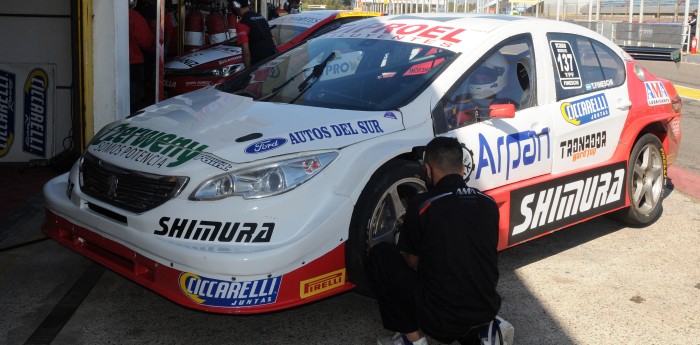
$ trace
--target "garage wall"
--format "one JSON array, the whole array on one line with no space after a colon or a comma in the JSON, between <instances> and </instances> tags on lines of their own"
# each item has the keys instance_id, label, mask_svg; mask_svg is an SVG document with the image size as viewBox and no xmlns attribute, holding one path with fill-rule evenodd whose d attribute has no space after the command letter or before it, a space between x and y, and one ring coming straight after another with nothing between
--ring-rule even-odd
<instances>
[{"instance_id":1,"label":"garage wall","mask_svg":"<svg viewBox=\"0 0 700 345\"><path fill-rule=\"evenodd\" d=\"M53 134L47 149L47 157L26 154L18 155L6 155L0 158L0 162L20 162L35 159L49 159L71 147L70 131L72 124L71 118L72 80L70 0L0 0L0 41L3 45L0 49L0 64L11 67L15 64L34 65L52 64L55 68L55 93L53 99L53 124L47 123L48 129ZM25 76L18 77L16 82L24 84ZM16 109L19 119L21 119L22 109ZM17 150L17 142L13 145L12 150ZM17 141L23 139L18 135Z\"/></svg>"},{"instance_id":2,"label":"garage wall","mask_svg":"<svg viewBox=\"0 0 700 345\"><path fill-rule=\"evenodd\" d=\"M104 126L118 119L125 118L129 113L129 43L128 2L124 0L92 0L93 15L93 92L94 122L93 133L97 133Z\"/></svg>"}]
</instances>

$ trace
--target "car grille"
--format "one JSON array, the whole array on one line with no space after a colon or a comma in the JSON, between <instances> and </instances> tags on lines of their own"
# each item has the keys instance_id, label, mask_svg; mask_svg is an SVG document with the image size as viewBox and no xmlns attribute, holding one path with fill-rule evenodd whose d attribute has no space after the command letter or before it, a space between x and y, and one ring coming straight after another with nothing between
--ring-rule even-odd
<instances>
[{"instance_id":1,"label":"car grille","mask_svg":"<svg viewBox=\"0 0 700 345\"><path fill-rule=\"evenodd\" d=\"M81 190L89 196L124 210L136 213L142 213L150 210L177 196L188 182L189 178L177 176L166 176L127 170L105 162L87 152L83 157L81 167Z\"/></svg>"}]
</instances>

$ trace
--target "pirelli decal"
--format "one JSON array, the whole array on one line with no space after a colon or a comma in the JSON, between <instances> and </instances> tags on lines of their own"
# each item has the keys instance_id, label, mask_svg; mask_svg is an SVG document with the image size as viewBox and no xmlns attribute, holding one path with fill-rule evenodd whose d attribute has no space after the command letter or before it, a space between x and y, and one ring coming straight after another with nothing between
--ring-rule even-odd
<instances>
[{"instance_id":1,"label":"pirelli decal","mask_svg":"<svg viewBox=\"0 0 700 345\"><path fill-rule=\"evenodd\" d=\"M510 222L508 244L511 245L590 217L624 206L626 194L625 184L626 174L626 162L620 162L615 164L590 170L544 183L516 190L511 192Z\"/></svg>"},{"instance_id":2,"label":"pirelli decal","mask_svg":"<svg viewBox=\"0 0 700 345\"><path fill-rule=\"evenodd\" d=\"M323 275L306 280L300 282L300 297L303 299L335 288L343 285L346 280L346 269L341 269Z\"/></svg>"}]
</instances>

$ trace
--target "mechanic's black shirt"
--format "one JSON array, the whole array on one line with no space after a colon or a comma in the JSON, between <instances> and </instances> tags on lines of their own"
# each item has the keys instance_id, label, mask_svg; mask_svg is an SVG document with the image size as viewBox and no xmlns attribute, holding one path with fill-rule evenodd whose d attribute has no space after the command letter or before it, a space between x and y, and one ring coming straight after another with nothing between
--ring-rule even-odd
<instances>
[{"instance_id":1,"label":"mechanic's black shirt","mask_svg":"<svg viewBox=\"0 0 700 345\"><path fill-rule=\"evenodd\" d=\"M275 45L269 25L269 24L265 18L259 14L252 11L247 11L242 17L240 22L250 28L248 42L251 55L251 66L277 53L277 49Z\"/></svg>"},{"instance_id":2,"label":"mechanic's black shirt","mask_svg":"<svg viewBox=\"0 0 700 345\"><path fill-rule=\"evenodd\" d=\"M420 257L417 269L420 280L416 313L419 324L426 332L446 336L462 336L469 327L488 322L494 318L500 307L501 299L496 290L499 275L497 260L499 213L497 205L492 198L474 188L467 187L461 176L455 174L445 176L431 189L413 198L409 203L398 245L401 250Z\"/></svg>"}]
</instances>

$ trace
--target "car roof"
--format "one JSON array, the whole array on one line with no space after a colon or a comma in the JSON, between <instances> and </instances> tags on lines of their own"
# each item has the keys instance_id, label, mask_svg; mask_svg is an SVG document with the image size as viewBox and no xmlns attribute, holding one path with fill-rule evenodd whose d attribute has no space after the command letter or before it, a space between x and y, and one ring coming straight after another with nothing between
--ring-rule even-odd
<instances>
[{"instance_id":1,"label":"car roof","mask_svg":"<svg viewBox=\"0 0 700 345\"><path fill-rule=\"evenodd\" d=\"M353 23L355 27L363 25L367 26L367 32L377 33L377 22L391 29L390 35L394 35L394 39L407 41L405 38L397 38L402 35L416 35L418 39L434 38L439 39L441 35L447 37L450 42L449 49L464 52L473 50L475 46L488 41L494 32L502 30L509 33L514 34L531 32L535 28L553 32L567 32L582 35L600 37L596 33L584 27L574 24L554 20L506 15L454 13L423 13L419 14L408 14L385 16L366 19ZM431 32L421 32L420 27L433 28ZM356 29L351 32L357 34L363 29ZM401 24L406 24L402 33ZM419 40L407 40L414 42L419 42ZM440 46L439 41L433 45ZM392 39L386 36L382 39Z\"/></svg>"},{"instance_id":2,"label":"car roof","mask_svg":"<svg viewBox=\"0 0 700 345\"><path fill-rule=\"evenodd\" d=\"M312 11L306 11L294 14L285 15L274 19L270 21L270 25L297 25L310 27L317 23L333 17L343 18L346 17L370 17L383 15L379 12L377 12L346 10L316 10Z\"/></svg>"}]
</instances>

